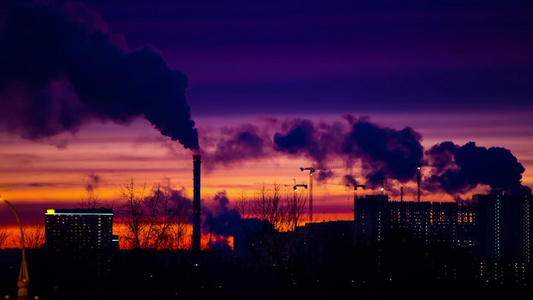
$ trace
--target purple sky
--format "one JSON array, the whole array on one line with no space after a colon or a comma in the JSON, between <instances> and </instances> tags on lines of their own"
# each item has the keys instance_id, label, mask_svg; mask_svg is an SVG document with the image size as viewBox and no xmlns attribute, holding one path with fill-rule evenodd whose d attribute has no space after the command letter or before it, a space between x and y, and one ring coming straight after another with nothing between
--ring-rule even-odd
<instances>
[{"instance_id":1,"label":"purple sky","mask_svg":"<svg viewBox=\"0 0 533 300\"><path fill-rule=\"evenodd\" d=\"M472 112L507 112L532 110L533 20L528 13L530 6L519 1L387 1L371 4L367 1L204 1L133 1L84 1L99 13L112 31L123 33L130 50L149 43L161 51L171 67L184 72L189 78L188 100L194 115L289 113L345 112L364 113L409 111Z\"/></svg>"},{"instance_id":2,"label":"purple sky","mask_svg":"<svg viewBox=\"0 0 533 300\"><path fill-rule=\"evenodd\" d=\"M186 98L203 147L214 146L224 130L231 133L243 124L257 126L257 130L277 130L287 117L308 118L316 122L345 122L341 116L347 112L355 116L369 115L375 124L399 130L409 126L419 133L424 150L444 141L452 141L460 146L474 140L479 147L503 147L510 150L525 167L522 183L533 187L533 153L530 148L533 137L533 21L531 14L533 5L520 1L350 1L207 1L81 0L89 10L82 7L76 21L93 30L109 33L113 43L127 54L149 44L160 53L170 69L180 71L189 78ZM86 173L96 172L102 177L101 197L113 198L118 185L133 176L150 181L170 177L178 186L190 187L190 152L164 138L139 117L128 128L108 122L100 125L90 113L70 135L68 130L58 130L59 135L45 138L36 143L11 135L9 123L0 125L0 194L12 200L37 201L48 204L58 200L76 202L84 190ZM239 193L241 182L248 180L248 188L257 182L290 181L297 175L300 182L307 179L298 169L306 159L269 153L264 161L245 150L251 160L206 172L203 178L206 200L224 188L232 198ZM62 90L79 105L68 80L55 80L50 91ZM346 196L342 186L336 194L317 185L316 198ZM0 100L10 105L15 101L2 95L15 92L0 91ZM12 0L0 4L0 9L22 2ZM276 118L278 128L266 124L269 118ZM70 13L75 15L76 5L70 5ZM0 71L0 89L3 79ZM172 165L178 159L179 167Z\"/></svg>"}]
</instances>

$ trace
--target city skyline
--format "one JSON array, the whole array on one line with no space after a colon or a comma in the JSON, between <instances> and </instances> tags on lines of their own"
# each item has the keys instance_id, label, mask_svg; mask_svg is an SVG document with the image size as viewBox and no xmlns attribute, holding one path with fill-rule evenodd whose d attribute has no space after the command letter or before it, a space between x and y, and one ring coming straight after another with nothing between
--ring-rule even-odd
<instances>
[{"instance_id":1,"label":"city skyline","mask_svg":"<svg viewBox=\"0 0 533 300\"><path fill-rule=\"evenodd\" d=\"M187 76L186 102L197 130L204 160L202 182L204 205L210 206L218 192L225 191L232 202L243 192L252 193L263 184L291 185L294 178L299 183L308 183L308 174L298 168L321 164L335 166L347 164L346 154L318 158L305 151L275 148L272 144L276 133L287 136L297 120L308 120L315 126L341 123L348 134L351 125L346 115L366 120L380 129L400 131L408 127L421 136L417 141L424 151L447 140L461 146L474 141L478 147L502 147L509 150L524 167L521 184L533 187L533 155L528 143L533 135L530 77L532 73L531 21L526 14L527 8L518 2L425 4L414 0L402 5L389 3L382 6L353 2L305 4L294 1L284 4L185 2L121 2L82 1L76 4L57 4L55 8L92 32L101 31L109 37L110 44L129 54L149 43L172 70L178 70ZM1 165L0 194L14 203L26 219L40 218L44 209L51 207L73 207L92 189L103 203L117 198L119 187L133 177L151 187L157 182L175 189L184 188L192 200L192 151L183 148L181 143L163 135L140 114L121 118L82 114L74 126L61 129L51 126L53 134L35 135L40 127L27 131L24 123L14 119L24 110L12 109L3 114L0 155ZM313 194L316 220L351 219L352 191L343 185L342 176L350 174L366 184L373 169L361 169L361 160L348 168L334 169L335 175L326 181L315 183ZM423 190L422 201L463 199L470 200L473 193L488 191L486 184L477 189L456 190L451 194ZM45 92L79 103L69 78L55 78ZM0 101L7 107L15 107L24 91L17 91L9 80L10 74L2 74ZM400 186L405 186L405 200L416 199L416 177L388 180L394 200L399 198ZM270 143L260 148L242 148L232 140L238 132L254 132ZM223 143L244 156L236 158L225 152L217 157L217 151ZM376 187L360 192L364 194L380 193ZM405 160L405 169L417 162ZM1 211L6 220L9 212ZM259 155L258 149L269 150ZM431 175L426 168L424 178Z\"/></svg>"},{"instance_id":2,"label":"city skyline","mask_svg":"<svg viewBox=\"0 0 533 300\"><path fill-rule=\"evenodd\" d=\"M128 234L121 237L134 243L133 248L117 249L117 236L112 235L113 211L109 209L50 209L46 211L46 234L44 247L29 250L33 282L29 294L44 298L65 299L77 296L88 299L96 296L112 299L128 296L163 294L165 299L183 295L242 295L244 290L259 293L316 297L318 292L331 296L342 290L369 299L388 295L411 294L416 297L426 293L412 293L413 289L425 291L421 286L467 299L471 293L489 295L499 291L507 295L529 290L531 279L530 240L531 216L531 193L511 196L495 191L490 194L477 196L469 206L453 202L390 202L388 195L370 195L354 199L354 220L307 223L303 226L292 225L288 231L281 231L276 217L263 219L241 216L227 212L210 216L208 233L202 239L211 234L231 235L233 241L229 244L210 238L201 251L194 251L194 247L175 248L174 236L160 235L168 224L158 222L142 224L140 228L129 222ZM13 261L18 261L15 249L1 249L2 253L11 258L0 261L3 272L14 279ZM116 213L121 218L139 218L135 211ZM2 282L2 293L12 294L14 285ZM144 207L149 210L156 208L151 200L145 200ZM159 211L155 214L176 215L173 207L170 213ZM132 281L150 283L142 285L131 285ZM151 216L154 211L143 211ZM148 239L152 234L155 240Z\"/></svg>"}]
</instances>

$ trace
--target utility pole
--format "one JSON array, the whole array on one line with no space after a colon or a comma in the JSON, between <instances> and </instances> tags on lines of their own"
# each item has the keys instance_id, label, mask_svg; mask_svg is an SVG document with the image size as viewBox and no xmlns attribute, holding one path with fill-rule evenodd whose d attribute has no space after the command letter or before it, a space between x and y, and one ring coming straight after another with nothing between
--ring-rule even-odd
<instances>
[{"instance_id":1,"label":"utility pole","mask_svg":"<svg viewBox=\"0 0 533 300\"><path fill-rule=\"evenodd\" d=\"M28 300L29 278L25 255L25 249L24 234L22 224L19 215L14 207L8 200L4 199L0 196L0 200L2 200L11 208L15 215L20 228L21 234L22 258L19 276L17 284L18 288L18 300Z\"/></svg>"}]
</instances>

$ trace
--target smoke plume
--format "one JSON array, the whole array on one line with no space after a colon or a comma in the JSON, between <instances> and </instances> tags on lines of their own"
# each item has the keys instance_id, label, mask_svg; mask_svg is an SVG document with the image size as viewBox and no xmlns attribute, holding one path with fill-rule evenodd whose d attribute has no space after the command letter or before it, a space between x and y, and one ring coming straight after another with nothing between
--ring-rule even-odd
<instances>
[{"instance_id":1,"label":"smoke plume","mask_svg":"<svg viewBox=\"0 0 533 300\"><path fill-rule=\"evenodd\" d=\"M85 188L88 193L94 193L94 190L98 188L100 181L100 175L94 172L91 172L86 175L86 180L87 180Z\"/></svg>"},{"instance_id":2,"label":"smoke plume","mask_svg":"<svg viewBox=\"0 0 533 300\"><path fill-rule=\"evenodd\" d=\"M230 207L231 205L225 189L216 193L212 200L211 205L203 207L204 217L202 228L203 234L213 234L217 236L217 239L215 247L227 246L227 237L231 236L244 238L245 232L254 233L274 230L273 226L269 221L256 218L243 218L239 212L235 209Z\"/></svg>"},{"instance_id":3,"label":"smoke plume","mask_svg":"<svg viewBox=\"0 0 533 300\"><path fill-rule=\"evenodd\" d=\"M226 191L219 191L213 198L215 205L209 209L204 207L205 214L204 227L203 231L206 233L212 233L226 237L232 235L234 235L242 230L242 223L241 216L235 210L228 207L230 201L227 196Z\"/></svg>"},{"instance_id":4,"label":"smoke plume","mask_svg":"<svg viewBox=\"0 0 533 300\"><path fill-rule=\"evenodd\" d=\"M327 122L296 118L290 118L283 121L271 119L266 123L256 126L249 124L223 129L219 139L214 144L215 151L209 156L214 157L214 163L222 163L226 166L245 160L270 158L281 154L309 159L319 171L315 179L324 181L333 178L339 171L354 175L354 168L361 167L361 182L357 184L364 184L369 188L376 188L384 184L391 194L394 182L416 183L417 164L421 164L423 169L430 173L423 172L422 188L427 191L448 193L453 196L470 191L480 185L487 185L493 188L502 188L514 193L520 191L523 167L508 149L497 147L479 147L473 142L460 146L448 141L435 145L424 152L421 134L409 127L398 129L386 127L373 122L367 117L358 117L349 114L342 116L349 126L337 121ZM323 170L319 167L342 159L343 166L335 170L331 169ZM342 179L344 184L355 184L346 176Z\"/></svg>"},{"instance_id":5,"label":"smoke plume","mask_svg":"<svg viewBox=\"0 0 533 300\"><path fill-rule=\"evenodd\" d=\"M207 162L210 163L209 160L226 165L243 160L258 159L265 157L270 146L268 138L261 133L258 127L250 124L246 124L233 128L226 127L221 130L220 137L218 138L214 152L207 156Z\"/></svg>"},{"instance_id":6,"label":"smoke plume","mask_svg":"<svg viewBox=\"0 0 533 300\"><path fill-rule=\"evenodd\" d=\"M185 148L195 150L199 148L197 131L184 95L188 84L186 76L178 71L169 69L163 58L154 48L147 46L134 51L127 50L122 40L109 33L105 25L97 15L82 4L66 3L60 7L43 4L29 4L12 6L2 18L3 22L0 29L0 103L3 108L0 114L0 124L25 138L35 140L51 137L64 132L76 133L83 125L95 121L110 121L120 124L128 124L139 116L145 117L162 134L182 143Z\"/></svg>"},{"instance_id":7,"label":"smoke plume","mask_svg":"<svg viewBox=\"0 0 533 300\"><path fill-rule=\"evenodd\" d=\"M416 169L409 166L410 163L421 161L423 157L423 147L420 143L422 139L420 134L411 128L407 127L400 130L382 127L370 122L368 118L363 118L357 119L350 116L346 118L350 122L351 128L350 132L346 135L342 145L342 154L350 161L359 160L366 175L370 187L375 187L379 186L384 178L392 179L396 179L401 182L405 182L412 179L416 173Z\"/></svg>"},{"instance_id":8,"label":"smoke plume","mask_svg":"<svg viewBox=\"0 0 533 300\"><path fill-rule=\"evenodd\" d=\"M354 187L358 184L356 180L353 176L354 175L347 174L342 177L342 183L348 186Z\"/></svg>"},{"instance_id":9,"label":"smoke plume","mask_svg":"<svg viewBox=\"0 0 533 300\"><path fill-rule=\"evenodd\" d=\"M303 119L291 119L286 121L282 125L281 132L275 133L273 137L274 149L279 152L294 155L302 155L310 159L321 165L330 154L337 152L338 142L342 135L344 128L340 123L329 124L321 122L315 125L311 120Z\"/></svg>"},{"instance_id":10,"label":"smoke plume","mask_svg":"<svg viewBox=\"0 0 533 300\"><path fill-rule=\"evenodd\" d=\"M479 185L487 185L495 189L501 188L512 193L519 193L523 187L521 183L522 173L526 170L509 149L498 147L492 147L488 148L477 146L474 142L470 142L462 146L454 144L453 142L448 141L432 146L426 153L433 169L432 174L425 182L425 188L431 191L444 191L448 193L463 193L474 188Z\"/></svg>"}]
</instances>

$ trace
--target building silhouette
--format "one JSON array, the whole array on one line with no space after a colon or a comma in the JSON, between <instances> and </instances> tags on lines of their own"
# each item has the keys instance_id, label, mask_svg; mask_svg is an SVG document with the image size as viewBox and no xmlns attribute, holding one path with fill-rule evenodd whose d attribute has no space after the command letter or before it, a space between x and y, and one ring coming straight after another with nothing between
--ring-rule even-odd
<instances>
[{"instance_id":1,"label":"building silhouette","mask_svg":"<svg viewBox=\"0 0 533 300\"><path fill-rule=\"evenodd\" d=\"M111 270L111 264L113 255L118 251L118 236L113 235L113 210L104 208L98 208L96 209L47 209L45 213L45 249L51 259L61 265L65 268L76 269L76 272L84 272L88 276L104 276L110 274Z\"/></svg>"},{"instance_id":2,"label":"building silhouette","mask_svg":"<svg viewBox=\"0 0 533 300\"><path fill-rule=\"evenodd\" d=\"M109 249L118 248L118 237L112 235L113 225L113 210L102 208L96 209L47 209L45 215L45 247L49 250L59 253L64 252L72 253L81 255L88 252Z\"/></svg>"},{"instance_id":3,"label":"building silhouette","mask_svg":"<svg viewBox=\"0 0 533 300\"><path fill-rule=\"evenodd\" d=\"M523 284L527 282L527 275L531 266L531 244L532 216L530 210L533 198L530 193L519 195L505 195L499 191L486 195L474 195L472 203L476 210L476 237L479 261L480 274L488 281Z\"/></svg>"},{"instance_id":4,"label":"building silhouette","mask_svg":"<svg viewBox=\"0 0 533 300\"><path fill-rule=\"evenodd\" d=\"M531 267L531 246L532 216L530 210L532 203L531 193L516 195L504 195L500 191L485 195L474 195L472 203L446 202L402 202L390 201L387 195L368 195L363 198L354 199L354 242L358 249L367 249L365 257L377 272L387 272L387 268L412 268L413 265L389 266L398 262L387 260L387 252L399 253L398 259L403 259L401 249L405 248L405 256L414 253L423 258L423 262L428 264L436 278L454 281L475 280L481 282L487 282L525 285L530 280Z\"/></svg>"}]
</instances>

